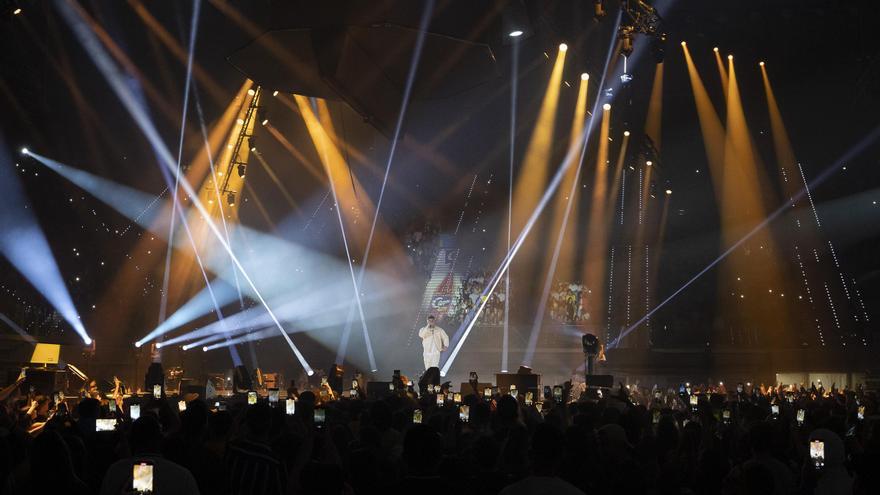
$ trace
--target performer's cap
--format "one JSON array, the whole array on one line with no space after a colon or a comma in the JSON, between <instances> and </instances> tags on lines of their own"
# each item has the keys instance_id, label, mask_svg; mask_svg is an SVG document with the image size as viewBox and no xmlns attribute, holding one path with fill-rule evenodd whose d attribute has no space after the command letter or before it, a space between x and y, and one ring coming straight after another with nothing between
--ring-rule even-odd
<instances>
[{"instance_id":1,"label":"performer's cap","mask_svg":"<svg viewBox=\"0 0 880 495\"><path fill-rule=\"evenodd\" d=\"M434 315L430 315L426 318L430 320L436 319Z\"/></svg>"}]
</instances>

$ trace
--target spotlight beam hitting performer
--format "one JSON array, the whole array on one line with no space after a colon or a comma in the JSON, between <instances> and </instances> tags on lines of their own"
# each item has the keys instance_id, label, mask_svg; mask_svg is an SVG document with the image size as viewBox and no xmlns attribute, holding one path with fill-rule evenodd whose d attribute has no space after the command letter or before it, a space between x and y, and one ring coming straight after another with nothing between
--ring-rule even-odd
<instances>
[{"instance_id":1,"label":"spotlight beam hitting performer","mask_svg":"<svg viewBox=\"0 0 880 495\"><path fill-rule=\"evenodd\" d=\"M427 325L423 327L419 330L419 336L422 340L423 346L423 357L426 370L435 367L439 368L440 356L442 352L447 350L449 343L449 337L443 329L435 325L435 316L430 314L427 318Z\"/></svg>"}]
</instances>

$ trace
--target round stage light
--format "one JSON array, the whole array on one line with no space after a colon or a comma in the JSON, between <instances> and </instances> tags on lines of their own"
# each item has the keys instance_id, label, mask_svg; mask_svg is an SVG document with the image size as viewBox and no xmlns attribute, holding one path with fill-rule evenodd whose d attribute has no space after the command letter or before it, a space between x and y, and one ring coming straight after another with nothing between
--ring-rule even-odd
<instances>
[{"instance_id":1,"label":"round stage light","mask_svg":"<svg viewBox=\"0 0 880 495\"><path fill-rule=\"evenodd\" d=\"M514 37L512 38L518 37L524 34L522 30L514 30L509 33L509 37Z\"/></svg>"},{"instance_id":2,"label":"round stage light","mask_svg":"<svg viewBox=\"0 0 880 495\"><path fill-rule=\"evenodd\" d=\"M273 91L273 96L278 96L279 92L280 91L277 90Z\"/></svg>"},{"instance_id":3,"label":"round stage light","mask_svg":"<svg viewBox=\"0 0 880 495\"><path fill-rule=\"evenodd\" d=\"M587 73L582 73L581 76L581 80L583 80L585 81L589 79L589 74Z\"/></svg>"},{"instance_id":4,"label":"round stage light","mask_svg":"<svg viewBox=\"0 0 880 495\"><path fill-rule=\"evenodd\" d=\"M759 64L759 66L764 67L765 64L764 61L760 61Z\"/></svg>"},{"instance_id":5,"label":"round stage light","mask_svg":"<svg viewBox=\"0 0 880 495\"><path fill-rule=\"evenodd\" d=\"M717 53L718 51L719 53L719 49L718 47L714 47L713 50L713 51Z\"/></svg>"},{"instance_id":6,"label":"round stage light","mask_svg":"<svg viewBox=\"0 0 880 495\"><path fill-rule=\"evenodd\" d=\"M140 348L142 346L142 342L138 341L134 343L134 344L136 348Z\"/></svg>"},{"instance_id":7,"label":"round stage light","mask_svg":"<svg viewBox=\"0 0 880 495\"><path fill-rule=\"evenodd\" d=\"M686 45L686 41L682 41L681 44L682 47L685 47Z\"/></svg>"},{"instance_id":8,"label":"round stage light","mask_svg":"<svg viewBox=\"0 0 880 495\"><path fill-rule=\"evenodd\" d=\"M651 160L647 160L649 161L646 161L646 166L652 166L653 164Z\"/></svg>"},{"instance_id":9,"label":"round stage light","mask_svg":"<svg viewBox=\"0 0 880 495\"><path fill-rule=\"evenodd\" d=\"M252 95L251 96L255 95L255 91L254 89L250 89L247 91L248 95Z\"/></svg>"},{"instance_id":10,"label":"round stage light","mask_svg":"<svg viewBox=\"0 0 880 495\"><path fill-rule=\"evenodd\" d=\"M562 42L559 46L559 51L564 52L566 52L568 48L567 44L563 43Z\"/></svg>"},{"instance_id":11,"label":"round stage light","mask_svg":"<svg viewBox=\"0 0 880 495\"><path fill-rule=\"evenodd\" d=\"M603 105L603 110L607 111L611 109L611 105L608 103L607 103Z\"/></svg>"},{"instance_id":12,"label":"round stage light","mask_svg":"<svg viewBox=\"0 0 880 495\"><path fill-rule=\"evenodd\" d=\"M207 352L208 351L208 347L206 346L205 346L202 348L203 352Z\"/></svg>"},{"instance_id":13,"label":"round stage light","mask_svg":"<svg viewBox=\"0 0 880 495\"><path fill-rule=\"evenodd\" d=\"M666 189L665 192L667 195L671 195L672 194L672 190L670 189Z\"/></svg>"},{"instance_id":14,"label":"round stage light","mask_svg":"<svg viewBox=\"0 0 880 495\"><path fill-rule=\"evenodd\" d=\"M623 137L628 137L630 136L630 132L628 131L624 131L623 135L625 136Z\"/></svg>"},{"instance_id":15,"label":"round stage light","mask_svg":"<svg viewBox=\"0 0 880 495\"><path fill-rule=\"evenodd\" d=\"M731 54L727 56L728 60L733 60L733 55Z\"/></svg>"},{"instance_id":16,"label":"round stage light","mask_svg":"<svg viewBox=\"0 0 880 495\"><path fill-rule=\"evenodd\" d=\"M29 153L29 151L27 147L23 147L22 149L21 147L21 154L24 155L28 155Z\"/></svg>"}]
</instances>

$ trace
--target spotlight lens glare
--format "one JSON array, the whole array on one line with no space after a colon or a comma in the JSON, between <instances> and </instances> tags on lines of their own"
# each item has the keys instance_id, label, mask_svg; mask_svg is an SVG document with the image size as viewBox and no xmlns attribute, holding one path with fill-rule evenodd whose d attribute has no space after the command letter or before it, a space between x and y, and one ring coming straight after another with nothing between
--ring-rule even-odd
<instances>
[{"instance_id":1,"label":"spotlight lens glare","mask_svg":"<svg viewBox=\"0 0 880 495\"><path fill-rule=\"evenodd\" d=\"M21 149L21 153L24 155L28 155L29 153L29 151L27 147L24 147Z\"/></svg>"},{"instance_id":2,"label":"spotlight lens glare","mask_svg":"<svg viewBox=\"0 0 880 495\"><path fill-rule=\"evenodd\" d=\"M280 91L277 90L273 91L273 96L278 96L279 92Z\"/></svg>"},{"instance_id":3,"label":"spotlight lens glare","mask_svg":"<svg viewBox=\"0 0 880 495\"><path fill-rule=\"evenodd\" d=\"M666 191L665 189L665 193L668 195L671 195L672 194L672 190L671 189L667 189Z\"/></svg>"},{"instance_id":4,"label":"spotlight lens glare","mask_svg":"<svg viewBox=\"0 0 880 495\"><path fill-rule=\"evenodd\" d=\"M208 347L206 346L205 346L202 348L203 352L207 352L208 351Z\"/></svg>"},{"instance_id":5,"label":"spotlight lens glare","mask_svg":"<svg viewBox=\"0 0 880 495\"><path fill-rule=\"evenodd\" d=\"M652 161L648 160L647 162L646 160L646 164L647 166L651 166L653 165Z\"/></svg>"},{"instance_id":6,"label":"spotlight lens glare","mask_svg":"<svg viewBox=\"0 0 880 495\"><path fill-rule=\"evenodd\" d=\"M142 346L142 342L138 341L139 342L135 342L134 344L136 348L140 348Z\"/></svg>"},{"instance_id":7,"label":"spotlight lens glare","mask_svg":"<svg viewBox=\"0 0 880 495\"><path fill-rule=\"evenodd\" d=\"M589 79L589 74L585 73L582 73L581 76L581 80L583 80L585 81Z\"/></svg>"},{"instance_id":8,"label":"spotlight lens glare","mask_svg":"<svg viewBox=\"0 0 880 495\"><path fill-rule=\"evenodd\" d=\"M713 51L717 53L718 51L719 53L719 49L718 47L714 47L713 50Z\"/></svg>"},{"instance_id":9,"label":"spotlight lens glare","mask_svg":"<svg viewBox=\"0 0 880 495\"><path fill-rule=\"evenodd\" d=\"M307 375L309 376L313 376L314 375L314 371L310 369L310 370L307 371Z\"/></svg>"},{"instance_id":10,"label":"spotlight lens glare","mask_svg":"<svg viewBox=\"0 0 880 495\"><path fill-rule=\"evenodd\" d=\"M510 38L511 37L518 37L522 35L524 31L520 30L514 30L509 33Z\"/></svg>"},{"instance_id":11,"label":"spotlight lens glare","mask_svg":"<svg viewBox=\"0 0 880 495\"><path fill-rule=\"evenodd\" d=\"M255 90L254 89L250 89L247 91L248 95L254 96L253 95L255 94Z\"/></svg>"},{"instance_id":12,"label":"spotlight lens glare","mask_svg":"<svg viewBox=\"0 0 880 495\"><path fill-rule=\"evenodd\" d=\"M563 43L562 42L559 46L559 51L563 52L567 51L568 48L567 44Z\"/></svg>"},{"instance_id":13,"label":"spotlight lens glare","mask_svg":"<svg viewBox=\"0 0 880 495\"><path fill-rule=\"evenodd\" d=\"M685 47L686 45L686 41L682 41L681 44L682 47Z\"/></svg>"},{"instance_id":14,"label":"spotlight lens glare","mask_svg":"<svg viewBox=\"0 0 880 495\"><path fill-rule=\"evenodd\" d=\"M766 64L762 61L760 61L759 64L759 66L763 67Z\"/></svg>"},{"instance_id":15,"label":"spotlight lens glare","mask_svg":"<svg viewBox=\"0 0 880 495\"><path fill-rule=\"evenodd\" d=\"M607 103L603 105L603 110L607 111L611 109L611 105L608 103Z\"/></svg>"},{"instance_id":16,"label":"spotlight lens glare","mask_svg":"<svg viewBox=\"0 0 880 495\"><path fill-rule=\"evenodd\" d=\"M733 60L733 55L731 54L727 56L728 60Z\"/></svg>"},{"instance_id":17,"label":"spotlight lens glare","mask_svg":"<svg viewBox=\"0 0 880 495\"><path fill-rule=\"evenodd\" d=\"M628 131L624 131L623 135L626 137L629 137L630 136L630 132Z\"/></svg>"},{"instance_id":18,"label":"spotlight lens glare","mask_svg":"<svg viewBox=\"0 0 880 495\"><path fill-rule=\"evenodd\" d=\"M94 340L87 336L83 338L86 345L91 345L93 341Z\"/></svg>"}]
</instances>

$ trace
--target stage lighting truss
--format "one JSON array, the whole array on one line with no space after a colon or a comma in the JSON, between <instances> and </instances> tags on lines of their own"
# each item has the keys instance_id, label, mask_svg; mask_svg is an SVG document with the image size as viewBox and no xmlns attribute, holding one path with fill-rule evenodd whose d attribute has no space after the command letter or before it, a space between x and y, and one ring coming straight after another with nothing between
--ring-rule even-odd
<instances>
[{"instance_id":1,"label":"stage lighting truss","mask_svg":"<svg viewBox=\"0 0 880 495\"><path fill-rule=\"evenodd\" d=\"M236 171L243 180L248 163L242 159L242 149L251 149L256 153L256 140L252 134L248 134L248 129L252 128L251 123L261 115L261 107L259 105L262 94L262 90L259 86L254 89L254 93L246 112L245 116L240 124L240 128L233 147L230 160L224 172L222 182L220 186L219 194L227 196L227 201L230 205L234 205L234 199L237 192L229 188L229 181ZM247 140L251 148L246 148L245 140Z\"/></svg>"},{"instance_id":2,"label":"stage lighting truss","mask_svg":"<svg viewBox=\"0 0 880 495\"><path fill-rule=\"evenodd\" d=\"M662 44L665 40L666 36L661 27L663 20L654 7L642 0L621 0L621 8L623 12L623 19L619 28L618 37L621 43L620 53L628 57L633 51L635 34L642 34L653 38L653 48L656 54L658 50L662 53Z\"/></svg>"}]
</instances>

